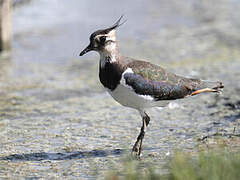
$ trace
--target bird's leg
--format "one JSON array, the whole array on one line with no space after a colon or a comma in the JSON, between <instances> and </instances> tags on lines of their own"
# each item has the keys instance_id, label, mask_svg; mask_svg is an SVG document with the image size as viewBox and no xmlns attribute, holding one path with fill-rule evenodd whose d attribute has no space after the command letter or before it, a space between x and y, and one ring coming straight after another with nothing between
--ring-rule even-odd
<instances>
[{"instance_id":1,"label":"bird's leg","mask_svg":"<svg viewBox=\"0 0 240 180\"><path fill-rule=\"evenodd\" d=\"M132 153L134 154L138 157L140 157L142 148L142 142L146 131L146 127L147 127L150 121L150 117L144 112L139 111L141 112L140 113L142 117L142 121L143 121L140 133L137 138L137 140L134 145L132 149Z\"/></svg>"}]
</instances>

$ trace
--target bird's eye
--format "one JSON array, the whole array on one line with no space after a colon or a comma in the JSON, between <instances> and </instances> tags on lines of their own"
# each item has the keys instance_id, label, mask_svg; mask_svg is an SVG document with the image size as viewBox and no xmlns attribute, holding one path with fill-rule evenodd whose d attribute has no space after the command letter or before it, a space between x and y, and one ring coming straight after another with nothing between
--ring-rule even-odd
<instances>
[{"instance_id":1,"label":"bird's eye","mask_svg":"<svg viewBox=\"0 0 240 180\"><path fill-rule=\"evenodd\" d=\"M106 40L106 36L101 36L99 39L101 44L104 44Z\"/></svg>"}]
</instances>

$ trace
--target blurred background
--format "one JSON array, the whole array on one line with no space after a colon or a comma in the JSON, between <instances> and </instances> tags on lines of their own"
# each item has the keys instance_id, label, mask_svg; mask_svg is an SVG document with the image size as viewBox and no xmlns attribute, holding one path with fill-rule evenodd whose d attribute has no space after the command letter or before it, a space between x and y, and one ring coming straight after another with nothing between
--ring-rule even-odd
<instances>
[{"instance_id":1,"label":"blurred background","mask_svg":"<svg viewBox=\"0 0 240 180\"><path fill-rule=\"evenodd\" d=\"M5 165L6 161L0 161L0 175L12 177L46 177L46 173L51 177L68 177L94 178L112 166L107 163L118 164L121 153L114 150L123 149L128 151L134 142L141 125L141 120L137 113L133 110L120 106L105 92L98 79L98 65L99 57L97 53L92 52L83 57L78 56L81 50L88 45L90 34L96 30L110 26L123 14L127 22L117 30L117 36L119 43L119 50L122 55L145 60L158 64L177 74L211 80L220 80L224 82L225 88L223 95L205 95L193 98L182 103L177 103L163 111L156 109L150 110L152 120L144 144L144 152L150 161L161 159L169 151L175 148L180 148L186 151L195 151L196 139L204 135L219 132L239 132L240 112L240 100L239 96L240 86L240 20L240 2L236 0L147 0L120 1L76 0L11 0L11 23L10 46L0 54L0 158L10 160L6 169ZM94 170L89 169L91 163L97 164ZM91 162L86 158L84 152L90 156ZM7 15L1 12L2 17Z\"/></svg>"}]
</instances>

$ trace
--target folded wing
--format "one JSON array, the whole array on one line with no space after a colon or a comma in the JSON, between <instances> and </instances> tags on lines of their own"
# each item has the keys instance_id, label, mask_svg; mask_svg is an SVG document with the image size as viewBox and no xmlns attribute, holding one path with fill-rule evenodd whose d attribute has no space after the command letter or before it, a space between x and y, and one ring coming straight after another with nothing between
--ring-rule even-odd
<instances>
[{"instance_id":1,"label":"folded wing","mask_svg":"<svg viewBox=\"0 0 240 180\"><path fill-rule=\"evenodd\" d=\"M189 95L195 95L204 92L218 92L223 87L222 83L218 82L213 83L211 88L209 82L203 81L199 79L194 79L181 77L167 71L159 66L147 62L141 61L133 61L126 66L130 67L134 73L124 73L124 77L126 84L132 88L137 93L141 95L148 95L152 96L156 100L173 100L183 98Z\"/></svg>"}]
</instances>

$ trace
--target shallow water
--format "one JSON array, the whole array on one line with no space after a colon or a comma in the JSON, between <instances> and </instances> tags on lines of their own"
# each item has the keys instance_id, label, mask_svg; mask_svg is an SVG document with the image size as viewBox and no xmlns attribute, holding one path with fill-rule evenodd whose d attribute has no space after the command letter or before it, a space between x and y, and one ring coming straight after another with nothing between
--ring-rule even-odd
<instances>
[{"instance_id":1,"label":"shallow water","mask_svg":"<svg viewBox=\"0 0 240 180\"><path fill-rule=\"evenodd\" d=\"M79 52L89 43L88 37L94 30L111 25L123 13L128 21L118 30L119 48L122 54L143 59L148 59L152 62L163 65L173 72L187 76L196 76L205 79L215 80L219 79L223 81L226 87L222 95L203 95L172 104L172 106L163 110L156 108L149 110L151 121L144 140L143 163L151 162L156 164L160 172L163 172L162 165L166 158L166 153L171 152L176 149L192 152L198 151L199 138L218 132L231 133L239 133L240 100L239 95L240 86L239 81L240 74L239 47L239 3L235 1L212 1L208 3L185 0L180 3L176 1L123 1L119 2L105 1L80 1L74 0L62 1L32 0L31 2L15 8L13 12L13 32L11 57L1 57L0 78L0 177L34 179L49 178L80 178L84 179L95 178L102 178L105 172L121 166L121 159L129 152L141 127L141 120L136 111L120 106L105 92L98 80L98 55L91 53L83 57L78 57Z\"/></svg>"}]
</instances>

